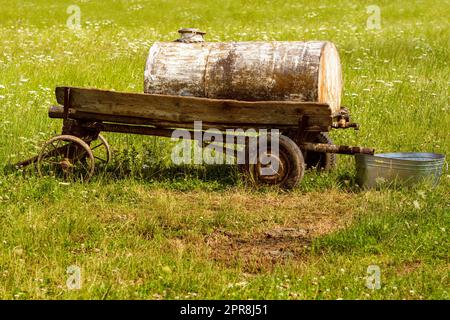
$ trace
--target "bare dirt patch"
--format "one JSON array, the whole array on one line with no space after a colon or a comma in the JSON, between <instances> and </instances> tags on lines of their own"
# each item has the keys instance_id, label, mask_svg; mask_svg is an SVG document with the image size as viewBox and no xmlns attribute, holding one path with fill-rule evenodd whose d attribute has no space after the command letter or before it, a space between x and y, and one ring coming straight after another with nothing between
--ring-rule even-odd
<instances>
[{"instance_id":1,"label":"bare dirt patch","mask_svg":"<svg viewBox=\"0 0 450 320\"><path fill-rule=\"evenodd\" d=\"M321 192L298 193L294 192L285 193L281 192L253 193L238 189L225 192L207 192L203 191L181 192L162 190L136 190L141 197L140 202L145 203L145 208L149 208L147 214L156 217L163 217L165 230L176 234L184 247L206 246L205 251L201 250L208 258L228 266L238 265L245 271L251 273L269 269L292 260L297 261L305 260L309 254L310 244L316 238L329 234L350 224L358 201L356 195L332 189ZM157 219L159 226L162 219ZM180 244L174 244L178 248ZM189 228L190 232L185 231Z\"/></svg>"},{"instance_id":2,"label":"bare dirt patch","mask_svg":"<svg viewBox=\"0 0 450 320\"><path fill-rule=\"evenodd\" d=\"M406 261L396 268L396 271L397 275L401 276L405 276L415 271L421 267L422 266L422 262L419 260L416 260L412 261Z\"/></svg>"},{"instance_id":3,"label":"bare dirt patch","mask_svg":"<svg viewBox=\"0 0 450 320\"><path fill-rule=\"evenodd\" d=\"M206 243L211 249L211 255L216 261L224 263L228 265L237 263L243 265L246 272L257 272L271 267L277 263L292 259L300 258L304 253L305 247L310 241L307 236L308 232L307 230L291 228L279 228L266 232L245 236L241 236L237 234L232 234L220 230L216 230L206 237Z\"/></svg>"},{"instance_id":4,"label":"bare dirt patch","mask_svg":"<svg viewBox=\"0 0 450 320\"><path fill-rule=\"evenodd\" d=\"M305 195L291 195L287 197L271 198L244 200L244 203L249 204L254 211L241 204L241 208L244 212L248 210L249 214L258 214L258 209L263 211L268 210L279 212L282 217L283 224L275 223L263 223L259 226L253 226L253 231L242 232L217 229L206 236L204 240L209 247L211 258L226 265L237 264L241 265L246 272L258 272L262 270L273 268L276 264L282 264L288 261L306 259L309 246L313 239L333 232L349 224L353 216L351 197L340 194L330 194L325 196L317 194L309 194Z\"/></svg>"}]
</instances>

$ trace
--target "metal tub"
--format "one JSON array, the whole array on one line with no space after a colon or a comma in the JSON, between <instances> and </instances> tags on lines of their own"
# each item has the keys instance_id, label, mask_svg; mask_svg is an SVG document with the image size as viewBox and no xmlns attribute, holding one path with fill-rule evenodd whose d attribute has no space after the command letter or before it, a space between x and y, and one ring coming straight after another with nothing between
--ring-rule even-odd
<instances>
[{"instance_id":1,"label":"metal tub","mask_svg":"<svg viewBox=\"0 0 450 320\"><path fill-rule=\"evenodd\" d=\"M428 180L435 185L439 182L445 160L445 156L441 154L431 153L420 153L406 152L404 153L388 153L372 155L360 154L355 155L356 163L356 176L358 184L362 187L367 188L371 188L383 185L389 185L393 184L404 185L410 185L424 180Z\"/></svg>"}]
</instances>

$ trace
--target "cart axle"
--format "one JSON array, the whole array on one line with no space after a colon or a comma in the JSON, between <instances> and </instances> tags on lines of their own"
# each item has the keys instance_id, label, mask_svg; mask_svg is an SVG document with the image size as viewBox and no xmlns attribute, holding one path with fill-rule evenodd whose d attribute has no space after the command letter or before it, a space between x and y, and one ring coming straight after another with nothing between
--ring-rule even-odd
<instances>
[{"instance_id":1,"label":"cart axle","mask_svg":"<svg viewBox=\"0 0 450 320\"><path fill-rule=\"evenodd\" d=\"M329 153L348 154L352 155L355 154L364 154L373 155L376 150L372 148L338 145L318 143L301 143L301 148L308 151Z\"/></svg>"}]
</instances>

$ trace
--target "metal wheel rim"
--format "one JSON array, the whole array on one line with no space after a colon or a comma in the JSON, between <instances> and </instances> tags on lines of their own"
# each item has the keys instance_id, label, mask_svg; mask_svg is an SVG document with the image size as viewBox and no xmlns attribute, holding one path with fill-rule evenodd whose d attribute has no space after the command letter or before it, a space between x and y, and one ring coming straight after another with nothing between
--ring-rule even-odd
<instances>
[{"instance_id":1,"label":"metal wheel rim","mask_svg":"<svg viewBox=\"0 0 450 320\"><path fill-rule=\"evenodd\" d=\"M250 170L254 181L260 183L270 185L277 185L277 184L281 185L286 182L289 175L289 173L292 168L291 164L290 164L288 155L286 154L284 150L280 149L279 152L279 156L275 157L271 155L272 158L278 159L279 167L278 174L267 176L261 175L261 171L262 167L260 161L259 163L259 159L256 164L252 164Z\"/></svg>"},{"instance_id":2,"label":"metal wheel rim","mask_svg":"<svg viewBox=\"0 0 450 320\"><path fill-rule=\"evenodd\" d=\"M37 164L38 173L41 177L46 176L43 171L43 163L52 164L55 168L55 169L52 175L65 181L77 181L76 177L81 178L82 181L87 182L93 175L95 167L95 162L93 154L88 144L79 138L68 135L62 135L60 136L56 136L45 143L38 157ZM86 172L81 175L77 174L76 176L72 173L77 172L73 169L77 166ZM59 171L62 170L62 178ZM77 152L76 154L72 154L72 152ZM53 148L50 150L46 150L49 148ZM67 144L63 145L65 141ZM48 160L53 158L55 160Z\"/></svg>"},{"instance_id":3,"label":"metal wheel rim","mask_svg":"<svg viewBox=\"0 0 450 320\"><path fill-rule=\"evenodd\" d=\"M99 134L97 139L91 142L91 144L90 148L93 154L95 160L102 165L105 165L109 163L112 157L112 155L109 143L107 141L103 136ZM100 157L95 154L93 150L101 150L104 149L105 151L104 157ZM96 141L97 141L101 142L93 146L92 143Z\"/></svg>"}]
</instances>

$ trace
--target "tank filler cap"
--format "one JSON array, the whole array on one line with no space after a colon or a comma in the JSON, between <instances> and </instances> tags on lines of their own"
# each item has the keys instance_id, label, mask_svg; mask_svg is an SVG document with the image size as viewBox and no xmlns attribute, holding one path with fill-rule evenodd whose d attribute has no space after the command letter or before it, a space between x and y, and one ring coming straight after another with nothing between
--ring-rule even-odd
<instances>
[{"instance_id":1,"label":"tank filler cap","mask_svg":"<svg viewBox=\"0 0 450 320\"><path fill-rule=\"evenodd\" d=\"M191 43L204 42L204 38L202 37L207 33L195 28L183 28L177 31L180 35L180 38L174 41L176 42Z\"/></svg>"}]
</instances>

